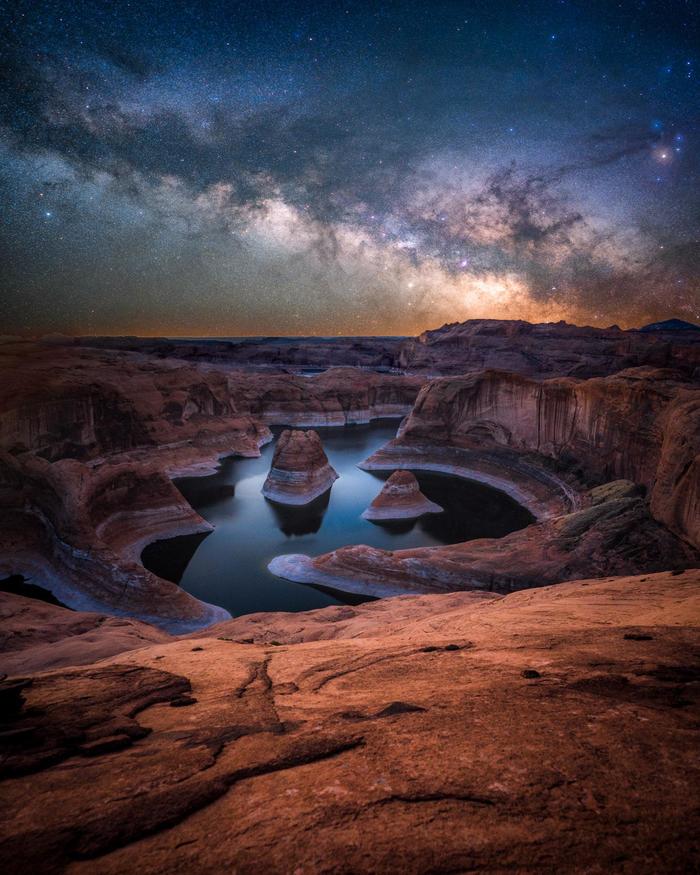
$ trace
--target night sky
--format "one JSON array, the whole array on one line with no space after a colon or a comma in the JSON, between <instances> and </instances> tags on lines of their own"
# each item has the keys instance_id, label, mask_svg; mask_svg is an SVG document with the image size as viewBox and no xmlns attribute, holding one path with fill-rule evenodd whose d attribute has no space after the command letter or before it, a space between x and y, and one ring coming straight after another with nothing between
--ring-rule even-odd
<instances>
[{"instance_id":1,"label":"night sky","mask_svg":"<svg viewBox=\"0 0 700 875\"><path fill-rule=\"evenodd\" d=\"M406 334L458 320L487 317L630 326L672 316L700 320L700 2L674 2L386 2L125 2L1 1L0 194L2 204L0 333L219 335L270 334Z\"/></svg>"}]
</instances>

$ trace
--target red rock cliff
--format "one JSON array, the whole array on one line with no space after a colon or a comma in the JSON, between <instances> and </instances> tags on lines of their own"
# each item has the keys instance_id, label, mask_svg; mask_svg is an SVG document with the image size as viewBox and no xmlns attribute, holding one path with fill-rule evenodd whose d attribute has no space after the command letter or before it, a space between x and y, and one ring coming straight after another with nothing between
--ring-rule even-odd
<instances>
[{"instance_id":1,"label":"red rock cliff","mask_svg":"<svg viewBox=\"0 0 700 875\"><path fill-rule=\"evenodd\" d=\"M436 379L424 388L402 429L402 441L442 442L462 447L494 443L525 451L531 451L581 467L590 478L599 482L625 477L648 488L653 515L695 546L700 546L700 526L698 509L700 500L700 389L674 380L673 373L636 368L611 377L580 381L568 378L540 381L500 371L489 371L463 377Z\"/></svg>"}]
</instances>

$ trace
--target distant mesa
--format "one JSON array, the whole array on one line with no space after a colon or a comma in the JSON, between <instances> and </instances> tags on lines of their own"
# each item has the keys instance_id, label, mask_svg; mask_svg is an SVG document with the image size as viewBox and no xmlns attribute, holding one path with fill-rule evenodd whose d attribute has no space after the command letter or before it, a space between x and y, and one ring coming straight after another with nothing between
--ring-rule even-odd
<instances>
[{"instance_id":1,"label":"distant mesa","mask_svg":"<svg viewBox=\"0 0 700 875\"><path fill-rule=\"evenodd\" d=\"M426 498L422 493L415 475L409 471L403 470L398 470L391 475L368 509L363 512L363 518L374 521L381 520L413 519L428 513L439 513L443 511L442 507Z\"/></svg>"},{"instance_id":2,"label":"distant mesa","mask_svg":"<svg viewBox=\"0 0 700 875\"><path fill-rule=\"evenodd\" d=\"M700 331L700 325L684 320L674 318L658 322L648 324L639 329L642 332L669 331Z\"/></svg>"},{"instance_id":3,"label":"distant mesa","mask_svg":"<svg viewBox=\"0 0 700 875\"><path fill-rule=\"evenodd\" d=\"M263 496L271 500L288 505L305 505L324 493L332 486L338 475L329 463L318 434L314 430L305 431L288 429L283 431L277 442L270 471L262 489Z\"/></svg>"}]
</instances>

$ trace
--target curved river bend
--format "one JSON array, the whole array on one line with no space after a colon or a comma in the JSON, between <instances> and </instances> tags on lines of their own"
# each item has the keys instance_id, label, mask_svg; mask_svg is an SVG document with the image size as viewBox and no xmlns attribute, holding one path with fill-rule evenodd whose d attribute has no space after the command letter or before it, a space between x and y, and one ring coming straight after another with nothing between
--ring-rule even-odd
<instances>
[{"instance_id":1,"label":"curved river bend","mask_svg":"<svg viewBox=\"0 0 700 875\"><path fill-rule=\"evenodd\" d=\"M390 550L454 543L481 537L499 537L529 524L534 517L507 495L483 485L442 475L416 472L423 494L446 509L442 514L427 515L415 521L376 524L360 517L391 472L363 472L355 466L396 435L397 420L379 420L367 425L356 425L339 428L317 428L332 466L340 476L329 492L305 507L287 507L265 500L260 491L270 466L274 443L262 447L260 459L227 458L214 476L178 479L175 483L194 508L216 528L211 534L183 536L156 542L146 547L142 555L143 564L153 572L175 582L197 597L228 609L233 616L260 611L300 611L342 603L356 603L365 599L347 594L294 583L274 577L265 567L272 558L283 553L305 553L313 556L348 545L363 544Z\"/></svg>"}]
</instances>

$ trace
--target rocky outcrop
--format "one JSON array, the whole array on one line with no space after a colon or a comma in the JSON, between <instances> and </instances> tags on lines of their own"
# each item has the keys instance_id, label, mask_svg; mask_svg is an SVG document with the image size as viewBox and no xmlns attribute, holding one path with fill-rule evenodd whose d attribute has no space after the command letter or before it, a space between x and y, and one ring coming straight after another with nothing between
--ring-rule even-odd
<instances>
[{"instance_id":1,"label":"rocky outcrop","mask_svg":"<svg viewBox=\"0 0 700 875\"><path fill-rule=\"evenodd\" d=\"M532 377L572 376L582 378L610 375L631 367L646 366L677 369L689 378L700 370L700 331L663 331L646 333L634 330L623 331L616 326L604 329L571 325L564 322L535 324L517 320L471 320L466 322L449 324L404 341L401 346L397 364L401 369L426 372L436 375L460 374L496 368Z\"/></svg>"},{"instance_id":2,"label":"rocky outcrop","mask_svg":"<svg viewBox=\"0 0 700 875\"><path fill-rule=\"evenodd\" d=\"M154 626L140 621L101 614L70 610L31 598L15 595L0 594L0 660L4 672L13 675L77 665L86 665L128 650L172 640L170 635Z\"/></svg>"},{"instance_id":3,"label":"rocky outcrop","mask_svg":"<svg viewBox=\"0 0 700 875\"><path fill-rule=\"evenodd\" d=\"M276 557L268 566L272 573L292 581L329 587L353 593L378 597L459 590L483 590L502 593L578 578L583 574L593 577L651 572L672 568L696 567L700 562L700 554L673 535L650 516L646 503L633 484L608 484L609 493L593 503L595 494L586 496L586 507L573 513L543 521L498 539L482 539L446 546L387 551L363 545L344 547L317 557L293 554Z\"/></svg>"},{"instance_id":4,"label":"rocky outcrop","mask_svg":"<svg viewBox=\"0 0 700 875\"><path fill-rule=\"evenodd\" d=\"M124 463L91 468L70 458L52 464L38 457L17 458L0 453L0 515L2 519L0 569L2 575L21 574L31 582L52 592L61 603L80 610L107 612L114 615L138 617L173 632L183 632L204 626L228 616L226 611L192 597L177 586L150 573L139 562L140 549L148 542L169 533L208 532L212 527L191 508L164 473L156 467Z\"/></svg>"},{"instance_id":5,"label":"rocky outcrop","mask_svg":"<svg viewBox=\"0 0 700 875\"><path fill-rule=\"evenodd\" d=\"M401 599L294 615L260 615L232 620L198 636L149 644L88 666L59 668L6 681L0 690L3 706L0 865L7 872L159 873L177 870L200 873L231 871L362 873L476 871L614 871L623 866L641 874L697 870L700 797L696 751L700 631L699 572L561 584L500 598L469 593Z\"/></svg>"},{"instance_id":6,"label":"rocky outcrop","mask_svg":"<svg viewBox=\"0 0 700 875\"><path fill-rule=\"evenodd\" d=\"M538 381L501 371L490 371L459 378L445 378L430 382L421 393L412 412L400 430L400 444L441 444L459 448L502 447L521 453L530 452L556 461L559 467L579 472L590 484L623 477L647 487L654 516L696 547L700 547L698 508L700 504L700 390L694 385L681 383L672 372L643 369L628 370L612 377L582 381L567 379Z\"/></svg>"},{"instance_id":7,"label":"rocky outcrop","mask_svg":"<svg viewBox=\"0 0 700 875\"><path fill-rule=\"evenodd\" d=\"M329 463L318 434L314 431L287 430L282 432L277 442L270 471L262 488L265 497L280 503L295 505L307 504L327 491L338 477L336 473Z\"/></svg>"},{"instance_id":8,"label":"rocky outcrop","mask_svg":"<svg viewBox=\"0 0 700 875\"><path fill-rule=\"evenodd\" d=\"M401 470L393 473L388 479L377 496L363 513L363 518L370 520L382 520L413 519L427 513L440 513L443 509L437 504L427 499L420 490L418 482L414 474L407 470Z\"/></svg>"}]
</instances>

